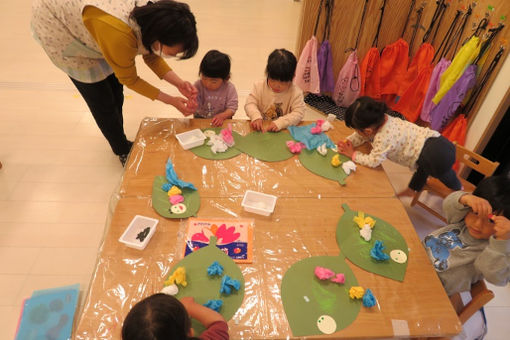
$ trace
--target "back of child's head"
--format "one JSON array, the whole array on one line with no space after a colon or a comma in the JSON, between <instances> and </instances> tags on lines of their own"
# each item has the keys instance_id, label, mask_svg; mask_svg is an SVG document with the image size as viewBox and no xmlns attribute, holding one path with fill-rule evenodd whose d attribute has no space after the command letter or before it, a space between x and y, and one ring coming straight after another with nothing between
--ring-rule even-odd
<instances>
[{"instance_id":1,"label":"back of child's head","mask_svg":"<svg viewBox=\"0 0 510 340\"><path fill-rule=\"evenodd\" d=\"M199 72L200 74L210 78L220 78L224 80L229 80L230 76L231 61L229 56L217 50L209 50L203 58L200 65Z\"/></svg>"},{"instance_id":2,"label":"back of child's head","mask_svg":"<svg viewBox=\"0 0 510 340\"><path fill-rule=\"evenodd\" d=\"M293 53L285 49L276 49L269 55L266 68L266 74L269 79L275 80L283 82L291 82L295 75L296 68L297 62L296 58Z\"/></svg>"},{"instance_id":3,"label":"back of child's head","mask_svg":"<svg viewBox=\"0 0 510 340\"><path fill-rule=\"evenodd\" d=\"M158 293L142 300L135 305L127 315L124 321L122 329L122 340L164 340L168 339L183 340L188 339L188 334L191 327L190 319L186 310L182 303L174 297L166 294Z\"/></svg>"},{"instance_id":4,"label":"back of child's head","mask_svg":"<svg viewBox=\"0 0 510 340\"><path fill-rule=\"evenodd\" d=\"M345 113L345 123L347 127L359 130L371 127L379 127L385 122L385 114L388 110L388 108L384 102L380 102L365 96L357 99L348 107Z\"/></svg>"},{"instance_id":5,"label":"back of child's head","mask_svg":"<svg viewBox=\"0 0 510 340\"><path fill-rule=\"evenodd\" d=\"M500 175L498 176L493 176L486 178L481 181L473 192L473 195L480 197L488 201L493 209L493 213L497 215L502 215L510 219L510 177L507 175Z\"/></svg>"}]
</instances>

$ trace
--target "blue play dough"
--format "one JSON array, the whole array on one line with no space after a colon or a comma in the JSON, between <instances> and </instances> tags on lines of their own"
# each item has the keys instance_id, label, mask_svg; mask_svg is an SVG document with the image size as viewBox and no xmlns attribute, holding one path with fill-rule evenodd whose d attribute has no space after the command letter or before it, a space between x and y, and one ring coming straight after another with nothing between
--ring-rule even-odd
<instances>
[{"instance_id":1,"label":"blue play dough","mask_svg":"<svg viewBox=\"0 0 510 340\"><path fill-rule=\"evenodd\" d=\"M166 165L166 177L169 183L167 183L163 184L162 189L166 192L168 192L173 185L174 185L182 189L183 188L189 188L193 190L197 190L195 186L191 183L190 183L180 180L175 172L171 159L169 158Z\"/></svg>"},{"instance_id":2,"label":"blue play dough","mask_svg":"<svg viewBox=\"0 0 510 340\"><path fill-rule=\"evenodd\" d=\"M290 126L287 128L291 134L294 139L305 144L305 145L308 150L312 150L324 144L329 148L333 148L336 146L327 135L323 133L317 134L313 134L310 132L311 128L315 127L317 123L312 123L314 124L303 126Z\"/></svg>"},{"instance_id":3,"label":"blue play dough","mask_svg":"<svg viewBox=\"0 0 510 340\"><path fill-rule=\"evenodd\" d=\"M382 241L378 240L377 239L373 247L370 251L370 253L371 257L379 261L385 261L389 259L389 255L385 254L383 251L385 248Z\"/></svg>"},{"instance_id":4,"label":"blue play dough","mask_svg":"<svg viewBox=\"0 0 510 340\"><path fill-rule=\"evenodd\" d=\"M239 290L240 288L240 281L235 279L230 278L227 274L222 279L221 283L220 292L221 294L230 295L232 292L232 288L236 289L234 290Z\"/></svg>"},{"instance_id":5,"label":"blue play dough","mask_svg":"<svg viewBox=\"0 0 510 340\"><path fill-rule=\"evenodd\" d=\"M376 305L376 300L373 294L370 289L366 289L362 299L363 305L363 306L368 307L372 307Z\"/></svg>"},{"instance_id":6,"label":"blue play dough","mask_svg":"<svg viewBox=\"0 0 510 340\"><path fill-rule=\"evenodd\" d=\"M216 261L215 261L207 268L207 272L208 276L213 276L217 275L219 276L223 275L223 267Z\"/></svg>"},{"instance_id":7,"label":"blue play dough","mask_svg":"<svg viewBox=\"0 0 510 340\"><path fill-rule=\"evenodd\" d=\"M223 305L223 301L221 300L208 300L204 305L204 306L216 311L217 312L219 312L222 305Z\"/></svg>"}]
</instances>

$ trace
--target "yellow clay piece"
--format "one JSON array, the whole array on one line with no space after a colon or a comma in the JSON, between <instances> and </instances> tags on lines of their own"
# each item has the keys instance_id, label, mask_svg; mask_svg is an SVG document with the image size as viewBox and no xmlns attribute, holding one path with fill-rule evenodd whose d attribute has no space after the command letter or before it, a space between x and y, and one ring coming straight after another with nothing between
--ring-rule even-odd
<instances>
[{"instance_id":1,"label":"yellow clay piece","mask_svg":"<svg viewBox=\"0 0 510 340\"><path fill-rule=\"evenodd\" d=\"M170 196L182 194L182 191L176 186L172 186L170 190L168 192L168 196Z\"/></svg>"},{"instance_id":2,"label":"yellow clay piece","mask_svg":"<svg viewBox=\"0 0 510 340\"><path fill-rule=\"evenodd\" d=\"M372 228L373 228L376 222L375 220L368 216L366 218L364 212L360 211L359 211L357 216L354 217L353 220L359 227L360 229L364 227L365 225L369 225L371 229Z\"/></svg>"},{"instance_id":3,"label":"yellow clay piece","mask_svg":"<svg viewBox=\"0 0 510 340\"><path fill-rule=\"evenodd\" d=\"M363 297L364 293L364 288L360 286L352 286L349 291L349 295L351 299L360 299Z\"/></svg>"},{"instance_id":4,"label":"yellow clay piece","mask_svg":"<svg viewBox=\"0 0 510 340\"><path fill-rule=\"evenodd\" d=\"M332 158L331 160L331 164L333 167L337 167L340 166L341 162L339 154L335 154Z\"/></svg>"},{"instance_id":5,"label":"yellow clay piece","mask_svg":"<svg viewBox=\"0 0 510 340\"><path fill-rule=\"evenodd\" d=\"M184 287L188 286L187 285L186 276L186 272L184 267L178 267L170 277L165 281L164 285L166 286L174 284L178 284Z\"/></svg>"}]
</instances>

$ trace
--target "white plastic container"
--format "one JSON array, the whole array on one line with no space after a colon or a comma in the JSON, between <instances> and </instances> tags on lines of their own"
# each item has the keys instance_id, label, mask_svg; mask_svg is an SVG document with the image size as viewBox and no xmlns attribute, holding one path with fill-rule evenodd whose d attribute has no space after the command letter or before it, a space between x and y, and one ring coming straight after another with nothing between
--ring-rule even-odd
<instances>
[{"instance_id":1,"label":"white plastic container","mask_svg":"<svg viewBox=\"0 0 510 340\"><path fill-rule=\"evenodd\" d=\"M159 220L139 215L136 215L130 223L122 235L119 239L120 242L125 244L129 247L135 248L136 249L143 250L147 245L154 233Z\"/></svg>"},{"instance_id":2,"label":"white plastic container","mask_svg":"<svg viewBox=\"0 0 510 340\"><path fill-rule=\"evenodd\" d=\"M255 191L247 190L245 194L241 205L243 206L246 211L266 216L269 216L274 210L277 198L276 196L270 195Z\"/></svg>"},{"instance_id":3,"label":"white plastic container","mask_svg":"<svg viewBox=\"0 0 510 340\"><path fill-rule=\"evenodd\" d=\"M206 137L203 132L199 129L195 129L183 133L177 134L175 135L180 144L185 150L199 146L204 144Z\"/></svg>"}]
</instances>

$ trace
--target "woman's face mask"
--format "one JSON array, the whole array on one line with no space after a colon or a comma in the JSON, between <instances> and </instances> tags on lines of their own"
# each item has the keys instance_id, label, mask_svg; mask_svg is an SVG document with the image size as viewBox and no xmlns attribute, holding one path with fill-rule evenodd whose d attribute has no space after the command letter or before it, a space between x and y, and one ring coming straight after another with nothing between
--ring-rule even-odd
<instances>
[{"instance_id":1,"label":"woman's face mask","mask_svg":"<svg viewBox=\"0 0 510 340\"><path fill-rule=\"evenodd\" d=\"M161 42L156 41L153 45L152 47L153 53L163 58L170 58L175 57L180 53L182 52L182 45L178 44L178 45L169 46L159 43Z\"/></svg>"}]
</instances>

